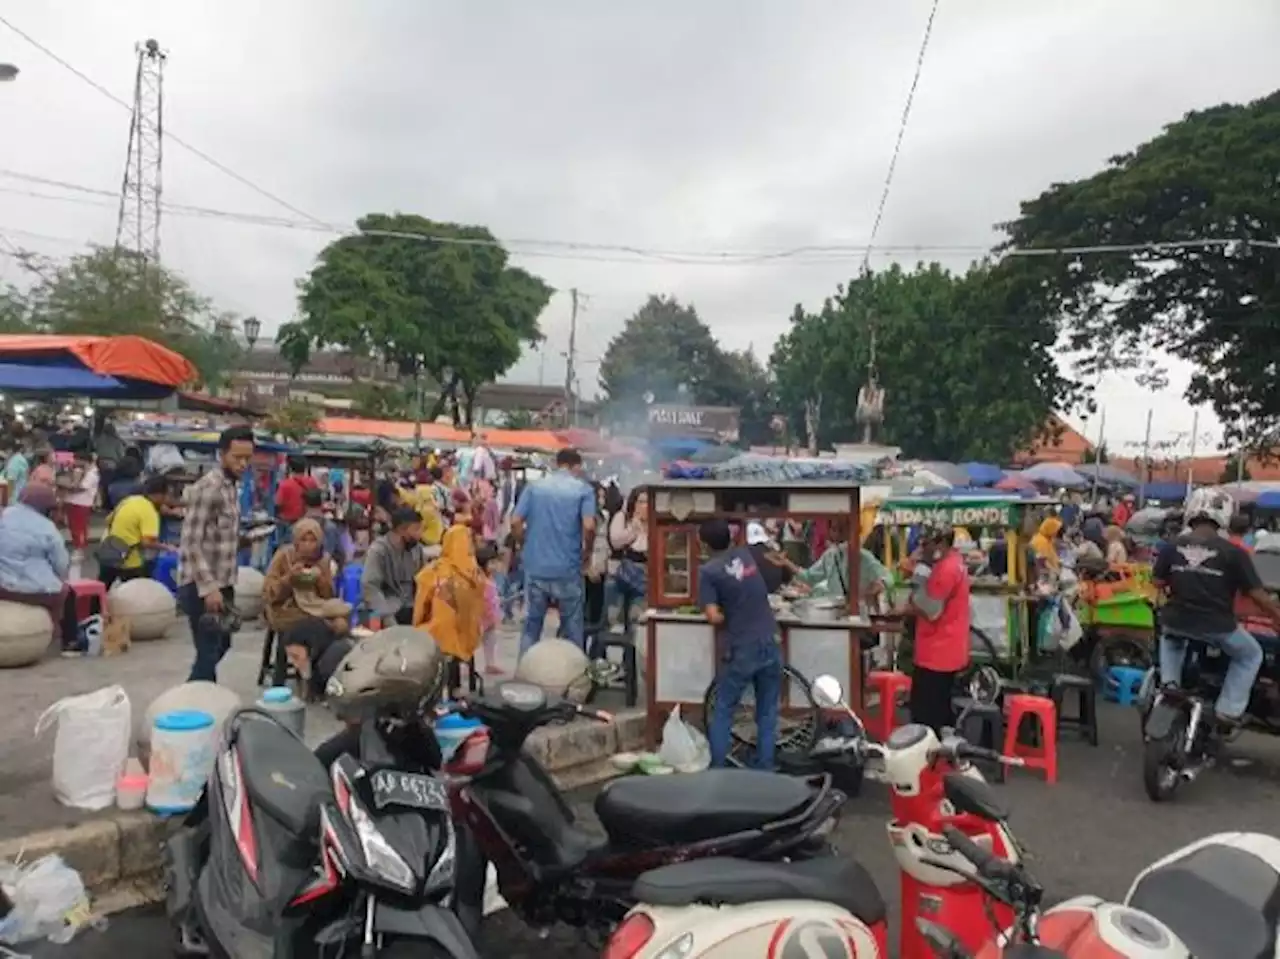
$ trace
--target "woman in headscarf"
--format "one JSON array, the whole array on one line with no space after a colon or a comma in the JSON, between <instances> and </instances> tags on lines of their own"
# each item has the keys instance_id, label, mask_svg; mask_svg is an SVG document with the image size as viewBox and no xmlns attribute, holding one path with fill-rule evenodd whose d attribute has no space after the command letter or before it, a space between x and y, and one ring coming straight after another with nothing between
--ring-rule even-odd
<instances>
[{"instance_id":1,"label":"woman in headscarf","mask_svg":"<svg viewBox=\"0 0 1280 959\"><path fill-rule=\"evenodd\" d=\"M482 637L485 614L485 578L476 561L472 534L468 524L458 523L445 532L439 559L423 568L417 575L412 625L423 628L429 633L443 653L451 658L450 689L458 684L459 663L472 661Z\"/></svg>"},{"instance_id":2,"label":"woman in headscarf","mask_svg":"<svg viewBox=\"0 0 1280 959\"><path fill-rule=\"evenodd\" d=\"M42 606L48 610L54 627L54 637L60 638L63 650L73 650L78 644L78 624L74 596L67 587L70 559L61 533L49 517L56 505L57 499L53 486L29 481L18 498L18 502L0 512L0 600L27 605Z\"/></svg>"},{"instance_id":3,"label":"woman in headscarf","mask_svg":"<svg viewBox=\"0 0 1280 959\"><path fill-rule=\"evenodd\" d=\"M1123 529L1116 525L1109 525L1104 533L1107 544L1105 555L1107 563L1115 565L1128 563L1128 553L1125 544L1125 534Z\"/></svg>"},{"instance_id":4,"label":"woman in headscarf","mask_svg":"<svg viewBox=\"0 0 1280 959\"><path fill-rule=\"evenodd\" d=\"M1055 516L1050 516L1042 521L1036 534L1031 538L1030 545L1038 560L1044 563L1049 570L1058 571L1061 565L1057 550L1056 540L1063 527L1062 520Z\"/></svg>"},{"instance_id":5,"label":"woman in headscarf","mask_svg":"<svg viewBox=\"0 0 1280 959\"><path fill-rule=\"evenodd\" d=\"M307 516L293 525L291 542L277 550L266 573L263 589L266 615L269 624L281 637L306 619L317 619L328 623L339 635L346 632L351 610L350 604L336 597L332 559L323 550L323 530L318 520Z\"/></svg>"}]
</instances>

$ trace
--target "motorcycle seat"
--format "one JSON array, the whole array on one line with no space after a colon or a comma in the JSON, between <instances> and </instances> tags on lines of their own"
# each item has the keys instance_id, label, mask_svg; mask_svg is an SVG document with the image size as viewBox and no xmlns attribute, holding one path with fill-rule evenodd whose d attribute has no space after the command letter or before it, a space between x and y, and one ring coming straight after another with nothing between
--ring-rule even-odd
<instances>
[{"instance_id":1,"label":"motorcycle seat","mask_svg":"<svg viewBox=\"0 0 1280 959\"><path fill-rule=\"evenodd\" d=\"M629 777L613 781L602 790L594 803L597 817L611 837L638 840L658 845L690 843L750 830L801 811L814 800L813 788L803 780L775 773L742 769L717 769L667 777Z\"/></svg>"},{"instance_id":2,"label":"motorcycle seat","mask_svg":"<svg viewBox=\"0 0 1280 959\"><path fill-rule=\"evenodd\" d=\"M799 900L829 903L845 910L868 925L883 921L887 915L885 903L870 874L854 860L841 857L824 857L792 863L768 863L728 858L706 858L662 867L642 874L633 885L633 895L640 903L675 907L699 904L734 906L766 901Z\"/></svg>"},{"instance_id":3,"label":"motorcycle seat","mask_svg":"<svg viewBox=\"0 0 1280 959\"><path fill-rule=\"evenodd\" d=\"M266 718L250 718L240 724L236 744L242 764L245 789L256 807L278 822L294 836L318 836L320 802L332 794L328 775L318 759L301 741L279 723Z\"/></svg>"},{"instance_id":4,"label":"motorcycle seat","mask_svg":"<svg viewBox=\"0 0 1280 959\"><path fill-rule=\"evenodd\" d=\"M1178 936L1197 959L1273 959L1276 954L1276 932L1280 917L1280 877L1269 863L1238 847L1213 844L1196 849L1140 878L1126 905L1146 912L1161 920Z\"/></svg>"}]
</instances>

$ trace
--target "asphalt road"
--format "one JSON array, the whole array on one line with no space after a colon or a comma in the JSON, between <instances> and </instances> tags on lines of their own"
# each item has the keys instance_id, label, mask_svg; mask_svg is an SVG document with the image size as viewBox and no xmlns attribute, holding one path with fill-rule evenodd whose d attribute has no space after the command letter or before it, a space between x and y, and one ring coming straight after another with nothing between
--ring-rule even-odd
<instances>
[{"instance_id":1,"label":"asphalt road","mask_svg":"<svg viewBox=\"0 0 1280 959\"><path fill-rule=\"evenodd\" d=\"M1090 892L1111 899L1122 899L1133 876L1148 863L1193 840L1214 832L1237 830L1280 832L1280 742L1249 734L1233 745L1229 760L1180 792L1173 803L1156 806L1148 801L1141 786L1138 720L1132 710L1110 707L1103 710L1102 745L1095 749L1075 740L1061 743L1059 783L1051 787L1030 773L1016 772L1001 789L1012 807L1011 826L1028 851L1032 867L1054 900ZM858 857L877 880L897 923L897 872L884 832L889 803L883 786L869 783L863 794L848 804L836 837L845 853ZM41 946L31 951L35 956L68 959L159 959L170 955L165 921L152 910L113 917L106 933L89 932L68 946ZM598 956L569 930L556 929L544 940L506 912L488 919L481 954L509 959L541 959L550 954L574 959ZM582 790L571 797L587 819L593 790Z\"/></svg>"}]
</instances>

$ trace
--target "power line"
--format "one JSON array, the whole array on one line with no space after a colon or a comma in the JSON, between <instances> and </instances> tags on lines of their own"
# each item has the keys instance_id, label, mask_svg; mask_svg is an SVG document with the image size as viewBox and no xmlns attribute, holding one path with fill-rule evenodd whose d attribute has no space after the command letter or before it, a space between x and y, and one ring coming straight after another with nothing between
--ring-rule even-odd
<instances>
[{"instance_id":1,"label":"power line","mask_svg":"<svg viewBox=\"0 0 1280 959\"><path fill-rule=\"evenodd\" d=\"M1002 257L1078 256L1103 254L1164 253L1196 249L1236 249L1246 246L1280 250L1280 242L1274 241L1218 237L1152 243L1079 245L1056 247L1024 247L998 251L976 244L873 244L853 243L816 244L766 251L709 251L665 250L622 244L607 244L542 238L482 239L394 230L362 230L354 224L327 223L322 221L301 222L287 218L244 213L194 205L163 202L164 213L183 217L206 218L252 226L336 235L359 235L452 245L503 249L526 256L605 262L634 263L639 259L688 265L735 266L792 263L816 265L845 262L860 254L893 256L920 255L990 255ZM0 176L78 193L86 196L61 196L0 186L0 192L51 202L63 202L115 209L117 192L0 168Z\"/></svg>"},{"instance_id":2,"label":"power line","mask_svg":"<svg viewBox=\"0 0 1280 959\"><path fill-rule=\"evenodd\" d=\"M266 199L308 221L319 223L317 218L250 180L192 144L176 135L169 129L164 129L164 137L222 173ZM114 94L106 87L89 76L0 14L0 23L40 52L68 71L102 95L125 110L132 112L132 104Z\"/></svg>"},{"instance_id":3,"label":"power line","mask_svg":"<svg viewBox=\"0 0 1280 959\"><path fill-rule=\"evenodd\" d=\"M897 134L881 195L869 238L863 266L866 269L880 228L892 187L897 165L908 126L935 20L939 5L939 0L933 0L918 53L912 81L900 120Z\"/></svg>"}]
</instances>

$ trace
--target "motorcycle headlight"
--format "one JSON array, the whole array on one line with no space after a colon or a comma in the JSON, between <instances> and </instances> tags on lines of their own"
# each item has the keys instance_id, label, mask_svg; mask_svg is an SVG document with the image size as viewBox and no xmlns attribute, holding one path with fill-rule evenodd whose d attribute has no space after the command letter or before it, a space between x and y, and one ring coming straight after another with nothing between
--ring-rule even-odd
<instances>
[{"instance_id":1,"label":"motorcycle headlight","mask_svg":"<svg viewBox=\"0 0 1280 959\"><path fill-rule=\"evenodd\" d=\"M374 873L391 887L411 894L416 888L415 876L411 868L387 841L369 816L356 802L352 801L349 810L349 816L357 834L367 864Z\"/></svg>"},{"instance_id":2,"label":"motorcycle headlight","mask_svg":"<svg viewBox=\"0 0 1280 959\"><path fill-rule=\"evenodd\" d=\"M457 860L455 834L452 822L446 820L445 825L447 830L445 848L433 866L427 878L425 889L428 894L435 892L442 888L451 887L454 881Z\"/></svg>"}]
</instances>

